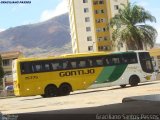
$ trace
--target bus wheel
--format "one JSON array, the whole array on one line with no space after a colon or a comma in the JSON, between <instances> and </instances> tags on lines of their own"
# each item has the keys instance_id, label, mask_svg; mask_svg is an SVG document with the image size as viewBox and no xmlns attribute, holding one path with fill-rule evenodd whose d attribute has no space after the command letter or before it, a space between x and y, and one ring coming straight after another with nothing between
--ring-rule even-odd
<instances>
[{"instance_id":1,"label":"bus wheel","mask_svg":"<svg viewBox=\"0 0 160 120\"><path fill-rule=\"evenodd\" d=\"M133 76L131 76L129 80L129 84L133 87L133 86L137 86L140 81L139 77L135 75Z\"/></svg>"},{"instance_id":2,"label":"bus wheel","mask_svg":"<svg viewBox=\"0 0 160 120\"><path fill-rule=\"evenodd\" d=\"M69 95L72 89L70 85L65 83L65 84L60 85L59 90L59 94L62 96Z\"/></svg>"},{"instance_id":3,"label":"bus wheel","mask_svg":"<svg viewBox=\"0 0 160 120\"><path fill-rule=\"evenodd\" d=\"M125 88L126 87L125 83L124 85L120 85L121 88Z\"/></svg>"},{"instance_id":4,"label":"bus wheel","mask_svg":"<svg viewBox=\"0 0 160 120\"><path fill-rule=\"evenodd\" d=\"M45 94L42 96L47 97L53 97L57 96L57 91L58 93L57 87L53 85L48 85L45 89Z\"/></svg>"}]
</instances>

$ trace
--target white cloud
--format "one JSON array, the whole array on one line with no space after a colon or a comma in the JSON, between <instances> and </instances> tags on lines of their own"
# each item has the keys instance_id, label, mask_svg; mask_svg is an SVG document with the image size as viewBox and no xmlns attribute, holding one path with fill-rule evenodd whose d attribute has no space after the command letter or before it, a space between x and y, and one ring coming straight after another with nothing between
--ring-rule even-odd
<instances>
[{"instance_id":1,"label":"white cloud","mask_svg":"<svg viewBox=\"0 0 160 120\"><path fill-rule=\"evenodd\" d=\"M60 2L55 9L51 10L46 10L42 12L41 16L40 21L44 21L56 16L63 14L67 12L68 12L68 6L67 8L68 3L67 0L60 0Z\"/></svg>"},{"instance_id":2,"label":"white cloud","mask_svg":"<svg viewBox=\"0 0 160 120\"><path fill-rule=\"evenodd\" d=\"M4 31L6 29L0 28L0 32Z\"/></svg>"}]
</instances>

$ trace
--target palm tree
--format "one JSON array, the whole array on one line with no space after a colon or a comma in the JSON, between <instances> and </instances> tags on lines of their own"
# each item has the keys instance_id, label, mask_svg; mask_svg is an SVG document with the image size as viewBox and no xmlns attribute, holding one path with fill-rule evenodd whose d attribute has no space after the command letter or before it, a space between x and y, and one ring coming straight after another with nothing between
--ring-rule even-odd
<instances>
[{"instance_id":1,"label":"palm tree","mask_svg":"<svg viewBox=\"0 0 160 120\"><path fill-rule=\"evenodd\" d=\"M126 5L122 5L122 7L123 8L119 9L119 14L115 15L116 16L112 18L110 22L110 25L113 31L112 32L112 37L113 41L116 41L116 43L125 43L127 48L125 49L130 50L142 50L148 46L153 47L157 36L157 32L156 29L146 23L147 22L156 22L156 18L153 16L147 11L142 7L134 4L129 3Z\"/></svg>"}]
</instances>

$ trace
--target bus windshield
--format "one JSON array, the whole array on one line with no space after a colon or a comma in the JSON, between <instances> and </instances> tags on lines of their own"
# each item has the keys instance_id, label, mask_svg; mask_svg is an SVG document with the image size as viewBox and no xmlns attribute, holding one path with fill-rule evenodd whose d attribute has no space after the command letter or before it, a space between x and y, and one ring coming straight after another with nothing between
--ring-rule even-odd
<instances>
[{"instance_id":1,"label":"bus windshield","mask_svg":"<svg viewBox=\"0 0 160 120\"><path fill-rule=\"evenodd\" d=\"M149 73L153 73L154 71L152 61L150 56L148 52L140 52L139 55L140 63L143 71Z\"/></svg>"}]
</instances>

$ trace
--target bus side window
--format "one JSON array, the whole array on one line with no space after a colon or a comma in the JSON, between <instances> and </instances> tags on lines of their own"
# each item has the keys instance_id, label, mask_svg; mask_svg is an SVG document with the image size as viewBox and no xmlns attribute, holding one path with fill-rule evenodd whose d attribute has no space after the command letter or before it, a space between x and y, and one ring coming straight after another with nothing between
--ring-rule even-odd
<instances>
[{"instance_id":1,"label":"bus side window","mask_svg":"<svg viewBox=\"0 0 160 120\"><path fill-rule=\"evenodd\" d=\"M115 55L117 56L114 55L112 56L111 57L111 61L112 65L120 64L121 62L121 55Z\"/></svg>"},{"instance_id":2,"label":"bus side window","mask_svg":"<svg viewBox=\"0 0 160 120\"><path fill-rule=\"evenodd\" d=\"M76 61L72 61L71 64L71 68L77 68L77 62Z\"/></svg>"},{"instance_id":3,"label":"bus side window","mask_svg":"<svg viewBox=\"0 0 160 120\"><path fill-rule=\"evenodd\" d=\"M92 65L92 67L96 67L97 65L96 60L97 58L96 57L92 57L91 61Z\"/></svg>"},{"instance_id":4,"label":"bus side window","mask_svg":"<svg viewBox=\"0 0 160 120\"><path fill-rule=\"evenodd\" d=\"M103 64L103 60L104 59L100 58L96 60L96 64L99 66L102 66Z\"/></svg>"},{"instance_id":5,"label":"bus side window","mask_svg":"<svg viewBox=\"0 0 160 120\"><path fill-rule=\"evenodd\" d=\"M54 70L59 70L60 68L60 64L58 63L53 62L55 63L51 63L53 71Z\"/></svg>"},{"instance_id":6,"label":"bus side window","mask_svg":"<svg viewBox=\"0 0 160 120\"><path fill-rule=\"evenodd\" d=\"M49 71L50 69L49 64L46 64L44 65L45 71Z\"/></svg>"},{"instance_id":7,"label":"bus side window","mask_svg":"<svg viewBox=\"0 0 160 120\"><path fill-rule=\"evenodd\" d=\"M126 63L128 63L128 59L127 61L126 57L123 57L122 59L122 63L128 64Z\"/></svg>"},{"instance_id":8,"label":"bus side window","mask_svg":"<svg viewBox=\"0 0 160 120\"><path fill-rule=\"evenodd\" d=\"M104 64L104 57L99 57L95 58L95 60L96 66L103 66Z\"/></svg>"},{"instance_id":9,"label":"bus side window","mask_svg":"<svg viewBox=\"0 0 160 120\"><path fill-rule=\"evenodd\" d=\"M88 66L91 67L93 66L93 60L89 59L88 60Z\"/></svg>"},{"instance_id":10,"label":"bus side window","mask_svg":"<svg viewBox=\"0 0 160 120\"><path fill-rule=\"evenodd\" d=\"M32 67L30 65L30 63L26 62L22 63L20 63L21 74L24 74L31 73L31 70L28 68Z\"/></svg>"},{"instance_id":11,"label":"bus side window","mask_svg":"<svg viewBox=\"0 0 160 120\"><path fill-rule=\"evenodd\" d=\"M112 58L112 63L115 64L119 64L120 62L119 58Z\"/></svg>"},{"instance_id":12,"label":"bus side window","mask_svg":"<svg viewBox=\"0 0 160 120\"><path fill-rule=\"evenodd\" d=\"M63 64L63 69L70 69L71 67L70 62L69 61L65 61L61 64Z\"/></svg>"},{"instance_id":13,"label":"bus side window","mask_svg":"<svg viewBox=\"0 0 160 120\"><path fill-rule=\"evenodd\" d=\"M126 64L138 63L137 62L137 57L135 53L131 54L124 54L122 57L122 62Z\"/></svg>"},{"instance_id":14,"label":"bus side window","mask_svg":"<svg viewBox=\"0 0 160 120\"><path fill-rule=\"evenodd\" d=\"M35 72L39 72L43 70L42 68L42 64L38 63L37 63L32 66L34 66L34 70Z\"/></svg>"},{"instance_id":15,"label":"bus side window","mask_svg":"<svg viewBox=\"0 0 160 120\"><path fill-rule=\"evenodd\" d=\"M108 56L106 59L105 57L105 63L106 65L110 65L110 60Z\"/></svg>"},{"instance_id":16,"label":"bus side window","mask_svg":"<svg viewBox=\"0 0 160 120\"><path fill-rule=\"evenodd\" d=\"M20 65L21 69L21 74L25 74L27 72L25 68L25 66L26 68L25 63L21 63Z\"/></svg>"},{"instance_id":17,"label":"bus side window","mask_svg":"<svg viewBox=\"0 0 160 120\"><path fill-rule=\"evenodd\" d=\"M43 71L50 71L51 70L50 63L46 62L44 62L43 65Z\"/></svg>"},{"instance_id":18,"label":"bus side window","mask_svg":"<svg viewBox=\"0 0 160 120\"><path fill-rule=\"evenodd\" d=\"M79 67L82 68L87 66L86 61L84 60L80 60L79 63Z\"/></svg>"},{"instance_id":19,"label":"bus side window","mask_svg":"<svg viewBox=\"0 0 160 120\"><path fill-rule=\"evenodd\" d=\"M137 58L136 54L131 54L130 57L130 63L137 63Z\"/></svg>"}]
</instances>

